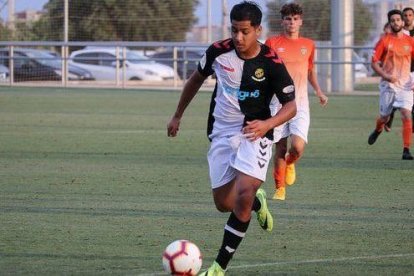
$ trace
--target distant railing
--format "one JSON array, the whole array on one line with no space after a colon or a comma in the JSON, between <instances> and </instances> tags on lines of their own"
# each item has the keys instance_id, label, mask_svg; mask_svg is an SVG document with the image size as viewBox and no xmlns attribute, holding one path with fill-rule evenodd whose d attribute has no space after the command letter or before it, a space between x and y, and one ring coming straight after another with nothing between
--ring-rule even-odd
<instances>
[{"instance_id":1,"label":"distant railing","mask_svg":"<svg viewBox=\"0 0 414 276\"><path fill-rule=\"evenodd\" d=\"M75 87L104 87L131 88L150 87L181 88L185 81L196 67L204 51L210 45L201 43L163 42L70 42L66 43L49 41L41 42L26 42L2 41L0 45L0 85L21 86L52 86ZM325 81L330 78L331 66L350 64L354 66L355 75L359 73L368 77L372 73L369 66L370 62L368 58L373 47L359 46L346 47L324 44L320 46L317 42L316 57L315 62L320 80ZM175 73L173 77L157 80L151 79L129 78L130 68L125 64L127 51L137 51L145 57L127 60L134 62L143 62L149 57L155 62L170 66ZM69 53L86 48L91 49L113 49L114 56L90 56L84 58L85 64L76 63ZM108 79L98 79L94 76L95 72L89 72L92 77L76 77L74 72L75 68L87 75L84 71L90 71L87 66L98 62L107 64L97 71L110 71ZM39 60L21 52L27 49L38 49L47 51L51 56L41 57L45 64L41 69L37 68ZM332 60L332 51L352 49L353 56L351 60ZM53 67L50 75L44 74L47 67L47 60L60 63L60 68ZM366 57L360 57L356 52L365 53ZM158 55L166 52L170 53L170 56ZM330 91L327 83L323 90ZM366 72L357 72L358 68ZM195 54L199 54L191 57L190 54ZM35 70L39 70L38 75Z\"/></svg>"}]
</instances>

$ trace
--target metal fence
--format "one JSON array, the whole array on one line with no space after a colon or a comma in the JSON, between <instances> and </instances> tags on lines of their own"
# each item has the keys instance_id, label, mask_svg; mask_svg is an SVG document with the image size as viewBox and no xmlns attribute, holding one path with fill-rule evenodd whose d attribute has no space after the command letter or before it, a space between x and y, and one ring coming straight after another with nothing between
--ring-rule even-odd
<instances>
[{"instance_id":1,"label":"metal fence","mask_svg":"<svg viewBox=\"0 0 414 276\"><path fill-rule=\"evenodd\" d=\"M152 87L170 89L180 89L195 68L208 45L200 43L129 42L0 42L0 85L7 86L45 86L80 87L143 88ZM372 47L346 47L334 46L318 41L316 52L316 67L321 88L331 93L332 73L336 68L348 68L348 73L351 72L352 76L348 75L354 85L359 82L369 81L372 74L369 64L369 57ZM349 54L341 55L347 59L341 60L333 60L333 54L336 50ZM214 85L214 80L210 78L205 85ZM167 71L173 73L168 75L162 74Z\"/></svg>"}]
</instances>

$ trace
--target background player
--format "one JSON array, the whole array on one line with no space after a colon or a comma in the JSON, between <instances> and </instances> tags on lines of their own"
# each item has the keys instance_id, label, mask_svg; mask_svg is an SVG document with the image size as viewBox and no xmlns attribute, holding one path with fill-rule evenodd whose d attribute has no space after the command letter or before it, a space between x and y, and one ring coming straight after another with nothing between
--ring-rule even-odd
<instances>
[{"instance_id":1,"label":"background player","mask_svg":"<svg viewBox=\"0 0 414 276\"><path fill-rule=\"evenodd\" d=\"M273 128L292 118L296 114L295 94L293 82L282 62L271 49L257 41L261 31L261 22L262 14L260 8L253 2L245 1L233 7L230 14L232 39L217 42L209 47L200 62L197 71L193 73L185 85L176 110L167 127L169 136L177 136L181 118L186 108L208 76L215 73L217 83L211 101L208 125L208 132L211 143L208 155L208 159L213 196L217 209L222 212L231 212L224 229L223 241L215 262L203 275L223 275L229 262L246 233L250 220L252 210L257 211L258 219L261 227L268 231L272 231L273 219L267 208L265 192L259 188L265 179L272 152ZM283 106L275 116L271 117L270 102L275 94Z\"/></svg>"},{"instance_id":2,"label":"background player","mask_svg":"<svg viewBox=\"0 0 414 276\"><path fill-rule=\"evenodd\" d=\"M380 84L380 115L377 120L375 129L370 135L368 141L370 145L374 144L384 128L385 123L388 121L393 108L400 109L403 126L402 132L403 136L403 151L402 160L414 160L409 150L411 145L412 131L412 126L411 111L413 104L412 80L410 74L411 59L414 57L414 40L403 33L404 22L401 10L392 10L388 12L388 19L393 33L382 36L375 47L372 59L372 68L382 78Z\"/></svg>"},{"instance_id":3,"label":"background player","mask_svg":"<svg viewBox=\"0 0 414 276\"><path fill-rule=\"evenodd\" d=\"M404 33L412 37L414 37L414 9L410 7L407 7L403 9L403 16L404 24L403 33ZM385 126L385 131L390 131L394 117L394 112L395 114L396 109L393 109L393 110L388 121ZM414 89L414 60L412 60L411 63L411 76L413 81L412 85L413 91ZM413 123L412 129L414 133L414 105L412 108L412 125Z\"/></svg>"},{"instance_id":4,"label":"background player","mask_svg":"<svg viewBox=\"0 0 414 276\"><path fill-rule=\"evenodd\" d=\"M318 83L316 73L314 69L314 57L315 45L312 40L300 36L300 29L302 25L302 19L303 11L301 6L297 3L284 4L281 9L282 25L284 30L284 34L272 37L267 39L266 44L273 49L283 61L294 81L296 93L297 113L295 117L279 128L275 129L275 133L276 149L274 159L274 177L276 189L274 199L284 200L286 195L285 184L292 185L296 178L295 167L295 163L302 155L306 144L310 121L310 116L307 83L309 81L316 93L321 105L324 106L328 103L328 98L322 91ZM288 140L289 136L291 144L288 152Z\"/></svg>"}]
</instances>

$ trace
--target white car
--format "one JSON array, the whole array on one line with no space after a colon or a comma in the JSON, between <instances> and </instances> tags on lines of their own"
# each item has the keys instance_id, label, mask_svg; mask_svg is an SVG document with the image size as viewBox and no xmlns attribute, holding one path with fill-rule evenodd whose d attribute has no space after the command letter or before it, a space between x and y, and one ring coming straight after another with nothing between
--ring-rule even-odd
<instances>
[{"instance_id":1,"label":"white car","mask_svg":"<svg viewBox=\"0 0 414 276\"><path fill-rule=\"evenodd\" d=\"M123 70L125 70L126 80L133 80L160 81L174 79L175 74L173 68L154 61L136 52L137 51L126 50L126 61L122 60L123 53L120 49L119 54L119 79L123 80ZM69 63L85 69L92 73L93 77L97 80L114 80L116 76L116 52L115 48L102 48L88 47L81 50L75 51L71 53Z\"/></svg>"},{"instance_id":2,"label":"white car","mask_svg":"<svg viewBox=\"0 0 414 276\"><path fill-rule=\"evenodd\" d=\"M9 78L9 69L5 66L1 64L0 65L0 82L8 82Z\"/></svg>"}]
</instances>

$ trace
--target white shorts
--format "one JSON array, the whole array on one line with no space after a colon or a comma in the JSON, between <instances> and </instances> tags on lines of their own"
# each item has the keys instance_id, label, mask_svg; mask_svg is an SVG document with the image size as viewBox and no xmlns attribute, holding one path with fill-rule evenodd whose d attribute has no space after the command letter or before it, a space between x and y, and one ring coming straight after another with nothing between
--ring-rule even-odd
<instances>
[{"instance_id":1,"label":"white shorts","mask_svg":"<svg viewBox=\"0 0 414 276\"><path fill-rule=\"evenodd\" d=\"M260 138L253 142L251 142L245 138L240 134L230 137L215 137L211 143L207 158L208 158L211 184L212 188L217 188L226 184L233 180L236 176L237 171L238 171L258 179L264 182L266 179L267 170L272 154L272 141L266 138Z\"/></svg>"},{"instance_id":2,"label":"white shorts","mask_svg":"<svg viewBox=\"0 0 414 276\"><path fill-rule=\"evenodd\" d=\"M381 81L379 87L380 92L379 105L379 111L380 115L384 117L390 115L394 107L395 108L403 108L411 111L413 104L413 94L412 90L404 90L396 88L391 87L387 81Z\"/></svg>"},{"instance_id":3,"label":"white shorts","mask_svg":"<svg viewBox=\"0 0 414 276\"><path fill-rule=\"evenodd\" d=\"M298 109L296 115L292 119L285 123L275 128L274 129L274 143L278 142L282 138L288 137L291 135L295 135L303 139L307 144L308 140L308 136L310 121L310 114L309 110L302 110Z\"/></svg>"}]
</instances>

